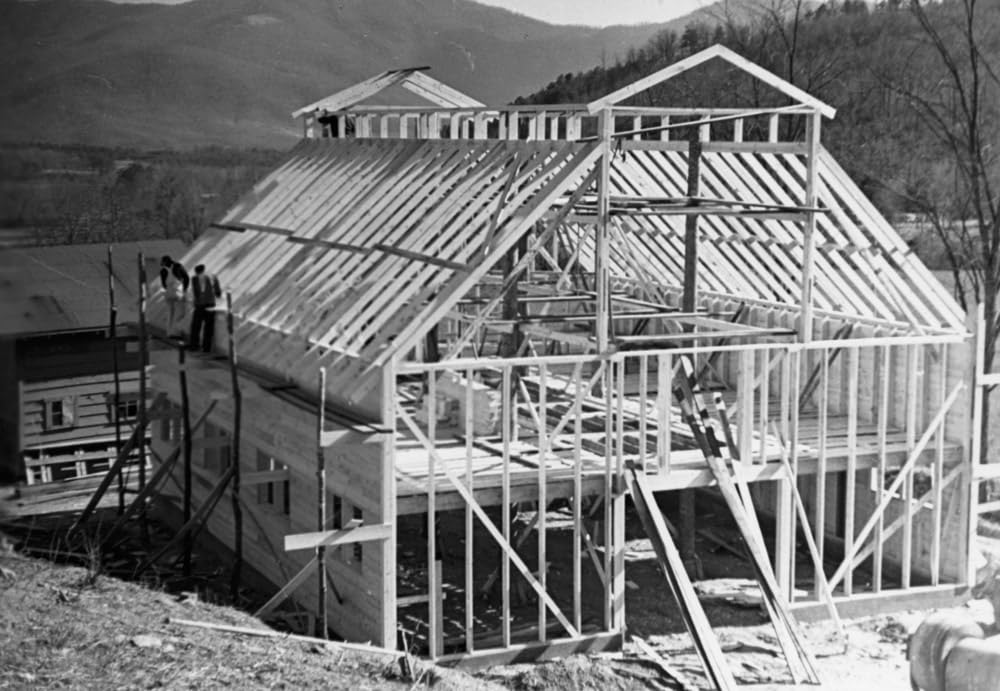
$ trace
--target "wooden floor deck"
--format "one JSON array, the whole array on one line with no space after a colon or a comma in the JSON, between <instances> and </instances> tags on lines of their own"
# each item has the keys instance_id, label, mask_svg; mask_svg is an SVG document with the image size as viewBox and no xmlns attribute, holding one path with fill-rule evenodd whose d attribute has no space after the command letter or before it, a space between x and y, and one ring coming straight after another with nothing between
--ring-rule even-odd
<instances>
[{"instance_id":1,"label":"wooden floor deck","mask_svg":"<svg viewBox=\"0 0 1000 691\"><path fill-rule=\"evenodd\" d=\"M657 456L658 424L651 414L646 421L646 454L641 453L638 414L623 410L623 460L645 465L653 492L713 485L714 481L702 454L696 447L678 408L672 408L669 465L661 470ZM540 472L538 437L531 432L525 436L524 427L530 425L530 415L523 405L518 408L522 427L518 439L510 441L510 501L530 501L537 498L539 485L544 480L549 500L573 496L576 457L573 431L565 431L552 441L552 449L545 457L544 472ZM449 472L463 481L471 472L473 493L482 506L496 505L502 501L503 441L499 435L474 437L470 457L462 429L438 425L435 444L440 461L447 464ZM798 416L798 472L802 475L816 474L822 464L827 473L847 470L850 450L847 416L827 416L826 442L821 461L820 421L815 411L807 411ZM427 449L404 430L397 432L395 452L397 473L397 510L400 515L425 511L431 483ZM581 480L584 494L600 493L605 483L604 411L585 406L580 461ZM772 434L765 436L763 444L756 423L752 437L753 459L739 464L748 482L773 480L783 476L780 441ZM879 466L881 450L877 424L857 422L854 463L858 471ZM438 462L433 479L437 510L461 508L465 503ZM885 466L888 471L903 465L908 455L906 430L889 427L885 436ZM956 443L945 443L942 460L946 466L962 461L963 449ZM568 404L554 403L547 408L550 430L557 426ZM930 444L918 461L918 465L930 465L938 452ZM613 451L609 454L613 470L618 460ZM735 424L732 436L739 439L739 426Z\"/></svg>"}]
</instances>

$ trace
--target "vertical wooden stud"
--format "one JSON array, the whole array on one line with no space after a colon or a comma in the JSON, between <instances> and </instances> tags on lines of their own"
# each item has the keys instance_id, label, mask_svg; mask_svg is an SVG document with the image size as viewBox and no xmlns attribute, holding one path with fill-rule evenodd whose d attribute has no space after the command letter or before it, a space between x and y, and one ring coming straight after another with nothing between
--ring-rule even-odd
<instances>
[{"instance_id":1,"label":"vertical wooden stud","mask_svg":"<svg viewBox=\"0 0 1000 691\"><path fill-rule=\"evenodd\" d=\"M231 597L234 603L238 601L241 578L243 551L242 511L240 500L240 482L241 474L240 461L242 400L238 378L238 359L236 347L234 321L231 292L227 292L226 297L227 313L228 355L233 401L233 429L231 437L231 459L232 467L231 498L234 526L234 552L231 579Z\"/></svg>"},{"instance_id":2,"label":"vertical wooden stud","mask_svg":"<svg viewBox=\"0 0 1000 691\"><path fill-rule=\"evenodd\" d=\"M466 652L472 653L474 648L474 535L473 511L471 505L466 502L465 509L465 633ZM473 493L473 469L472 462L474 435L474 426L473 369L470 367L465 370L465 412L463 425L465 438L466 484L470 492Z\"/></svg>"},{"instance_id":3,"label":"vertical wooden stud","mask_svg":"<svg viewBox=\"0 0 1000 691\"><path fill-rule=\"evenodd\" d=\"M546 519L547 497L546 458L545 452L549 445L547 423L547 391L548 379L547 364L541 363L538 369L539 376L538 411L540 425L538 431L538 446L540 450L538 461L538 496L537 509L538 513L537 528L537 557L539 582L543 590L547 588L547 540ZM542 598L538 598L538 617L539 641L544 643L546 639L547 617L547 607Z\"/></svg>"},{"instance_id":4,"label":"vertical wooden stud","mask_svg":"<svg viewBox=\"0 0 1000 691\"><path fill-rule=\"evenodd\" d=\"M808 211L803 226L803 266L801 298L802 317L800 327L800 340L807 343L812 337L814 276L816 215L815 211ZM804 206L810 209L816 208L818 195L818 157L820 145L820 137L821 115L816 111L808 116L806 122L806 173Z\"/></svg>"},{"instance_id":5,"label":"vertical wooden stud","mask_svg":"<svg viewBox=\"0 0 1000 691\"><path fill-rule=\"evenodd\" d=\"M140 493L146 486L146 430L148 426L147 393L148 345L148 336L146 323L147 297L148 289L144 254L140 252L138 256L139 291L138 306L138 342L140 355L139 368L139 403L137 424L140 430L136 446L139 464L138 473L138 489ZM147 502L143 501L139 515L142 540L144 545L149 546L149 531L146 507Z\"/></svg>"},{"instance_id":6,"label":"vertical wooden stud","mask_svg":"<svg viewBox=\"0 0 1000 691\"><path fill-rule=\"evenodd\" d=\"M442 603L438 596L442 590L440 569L436 545L437 531L436 500L436 479L435 454L428 454L428 512L426 517L429 613L429 657L434 660L444 652L437 642L443 639L443 632L439 629L443 619L441 613ZM436 384L438 375L436 370L428 373L428 396L429 402L428 427L428 438L431 446L436 448L437 402Z\"/></svg>"},{"instance_id":7,"label":"vertical wooden stud","mask_svg":"<svg viewBox=\"0 0 1000 691\"><path fill-rule=\"evenodd\" d=\"M186 354L184 345L180 343L178 347L179 375L179 383L181 402L181 407L183 470L182 507L183 525L187 524L192 518L192 434L190 416L190 405L186 371ZM183 555L183 575L187 578L191 577L191 560L193 548L193 536L190 531L184 536Z\"/></svg>"},{"instance_id":8,"label":"vertical wooden stud","mask_svg":"<svg viewBox=\"0 0 1000 691\"><path fill-rule=\"evenodd\" d=\"M502 530L504 544L510 544L510 448L513 420L512 412L512 369L510 365L504 365L502 373L501 392L502 456L501 498ZM509 647L511 642L510 617L510 560L505 550L501 557L502 608L501 615L501 636L504 647Z\"/></svg>"},{"instance_id":9,"label":"vertical wooden stud","mask_svg":"<svg viewBox=\"0 0 1000 691\"><path fill-rule=\"evenodd\" d=\"M855 536L855 522L857 475L857 435L859 356L858 348L851 347L847 352L848 362L848 394L847 445L846 488L844 537L845 553L850 554L854 546ZM853 567L849 564L843 581L845 595L849 596L853 594Z\"/></svg>"},{"instance_id":10,"label":"vertical wooden stud","mask_svg":"<svg viewBox=\"0 0 1000 691\"><path fill-rule=\"evenodd\" d=\"M877 426L878 463L876 473L876 506L880 506L884 500L887 463L887 438L890 412L889 405L891 374L891 347L887 345L883 347L880 368L880 385ZM884 549L884 519L881 514L876 523L874 531L873 576L873 589L875 593L881 592L882 584Z\"/></svg>"},{"instance_id":11,"label":"vertical wooden stud","mask_svg":"<svg viewBox=\"0 0 1000 691\"><path fill-rule=\"evenodd\" d=\"M320 367L318 382L319 402L317 412L316 452L317 508L317 532L325 532L327 525L327 495L325 465L324 432L324 426L326 399L326 367ZM326 600L327 592L327 578L326 547L322 545L316 548L318 591L317 635L322 638L327 639L329 630Z\"/></svg>"}]
</instances>

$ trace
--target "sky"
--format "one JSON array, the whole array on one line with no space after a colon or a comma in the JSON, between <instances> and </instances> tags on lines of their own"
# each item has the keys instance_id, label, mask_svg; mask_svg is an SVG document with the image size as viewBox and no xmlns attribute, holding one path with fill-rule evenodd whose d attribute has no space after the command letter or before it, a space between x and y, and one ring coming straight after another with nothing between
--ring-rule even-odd
<instances>
[{"instance_id":1,"label":"sky","mask_svg":"<svg viewBox=\"0 0 1000 691\"><path fill-rule=\"evenodd\" d=\"M711 4L712 0L474 0L481 3L501 7L553 24L579 24L593 26L606 26L614 24L634 24L666 21ZM165 4L176 4L186 0L112 0L118 2L157 2Z\"/></svg>"}]
</instances>

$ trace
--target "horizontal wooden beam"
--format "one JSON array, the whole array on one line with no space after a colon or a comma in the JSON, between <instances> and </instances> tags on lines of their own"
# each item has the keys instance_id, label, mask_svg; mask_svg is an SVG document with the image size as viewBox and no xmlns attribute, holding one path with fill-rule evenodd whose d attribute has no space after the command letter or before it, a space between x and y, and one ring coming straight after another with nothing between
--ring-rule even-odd
<instances>
[{"instance_id":1,"label":"horizontal wooden beam","mask_svg":"<svg viewBox=\"0 0 1000 691\"><path fill-rule=\"evenodd\" d=\"M1000 463L979 464L978 462L973 465L973 478L976 480L989 480L1000 479Z\"/></svg>"},{"instance_id":2,"label":"horizontal wooden beam","mask_svg":"<svg viewBox=\"0 0 1000 691\"><path fill-rule=\"evenodd\" d=\"M378 244L372 249L380 251L388 254L392 254L413 260L452 269L458 271L467 272L471 270L468 265L423 254L384 244Z\"/></svg>"},{"instance_id":3,"label":"horizontal wooden beam","mask_svg":"<svg viewBox=\"0 0 1000 691\"><path fill-rule=\"evenodd\" d=\"M319 247L327 249L351 252L361 254L368 254L377 251L460 271L470 271L469 267L464 264L423 254L386 244L379 244L369 247L327 240L322 238L296 236L296 230L246 223L238 224L212 224L211 227L228 231L241 232L251 230L284 236L289 243Z\"/></svg>"},{"instance_id":4,"label":"horizontal wooden beam","mask_svg":"<svg viewBox=\"0 0 1000 691\"><path fill-rule=\"evenodd\" d=\"M283 469L255 472L244 474L241 477L241 486L249 486L288 481L289 477L289 470Z\"/></svg>"},{"instance_id":5,"label":"horizontal wooden beam","mask_svg":"<svg viewBox=\"0 0 1000 691\"><path fill-rule=\"evenodd\" d=\"M702 142L702 153L722 152L759 154L764 153L806 155L808 151L807 146L801 142L775 142L753 141L736 142L717 140ZM626 140L615 143L625 150L688 151L688 141L677 140Z\"/></svg>"},{"instance_id":6,"label":"horizontal wooden beam","mask_svg":"<svg viewBox=\"0 0 1000 691\"><path fill-rule=\"evenodd\" d=\"M313 549L323 546L339 545L388 539L392 534L393 526L386 524L379 524L367 526L362 526L359 521L356 527L349 526L345 528L336 530L286 535L284 539L284 551L292 551Z\"/></svg>"},{"instance_id":7,"label":"horizontal wooden beam","mask_svg":"<svg viewBox=\"0 0 1000 691\"><path fill-rule=\"evenodd\" d=\"M980 377L977 383L982 386L995 386L1000 385L1000 373L992 373L988 374L985 374Z\"/></svg>"},{"instance_id":8,"label":"horizontal wooden beam","mask_svg":"<svg viewBox=\"0 0 1000 691\"><path fill-rule=\"evenodd\" d=\"M771 220L801 222L806 216L805 212L787 211L775 211L763 209L736 209L731 207L717 206L678 206L667 207L636 209L613 208L608 211L612 217L625 217L629 218L683 216L698 215L746 218L756 220ZM592 225L597 223L597 214L574 213L567 216L567 222Z\"/></svg>"},{"instance_id":9,"label":"horizontal wooden beam","mask_svg":"<svg viewBox=\"0 0 1000 691\"><path fill-rule=\"evenodd\" d=\"M622 646L624 635L620 632L611 632L557 639L542 643L516 644L508 647L442 656L434 660L438 665L470 670L480 669L496 665L556 659L575 654L620 650Z\"/></svg>"},{"instance_id":10,"label":"horizontal wooden beam","mask_svg":"<svg viewBox=\"0 0 1000 691\"><path fill-rule=\"evenodd\" d=\"M840 596L833 598L838 611L844 618L866 617L892 612L917 609L921 610L957 606L971 598L969 585L952 585L922 586L896 591L883 590L877 593L856 593L851 596ZM790 608L799 622L819 621L827 618L827 609L824 603L816 601L799 601L790 604Z\"/></svg>"},{"instance_id":11,"label":"horizontal wooden beam","mask_svg":"<svg viewBox=\"0 0 1000 691\"><path fill-rule=\"evenodd\" d=\"M745 328L714 331L696 332L687 332L675 334L642 335L632 336L619 336L615 338L616 342L628 344L640 344L680 342L702 339L728 339L744 337L756 337L769 336L786 337L795 336L797 332L791 329L771 329Z\"/></svg>"},{"instance_id":12,"label":"horizontal wooden beam","mask_svg":"<svg viewBox=\"0 0 1000 691\"><path fill-rule=\"evenodd\" d=\"M524 334L530 336L547 340L552 340L571 345L588 349L593 349L597 346L590 336L558 331L539 326L528 325L521 329Z\"/></svg>"}]
</instances>

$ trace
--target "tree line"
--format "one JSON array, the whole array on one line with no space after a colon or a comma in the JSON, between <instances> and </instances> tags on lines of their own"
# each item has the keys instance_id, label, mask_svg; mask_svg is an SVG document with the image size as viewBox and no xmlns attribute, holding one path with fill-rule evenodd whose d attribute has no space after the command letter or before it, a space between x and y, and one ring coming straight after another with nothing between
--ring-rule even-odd
<instances>
[{"instance_id":1,"label":"tree line","mask_svg":"<svg viewBox=\"0 0 1000 691\"><path fill-rule=\"evenodd\" d=\"M81 147L29 144L3 146L0 158L0 240L6 231L35 244L109 243L162 238L177 238L191 242L209 223L215 221L280 158L281 152L213 147L188 151L145 151L121 148Z\"/></svg>"}]
</instances>

